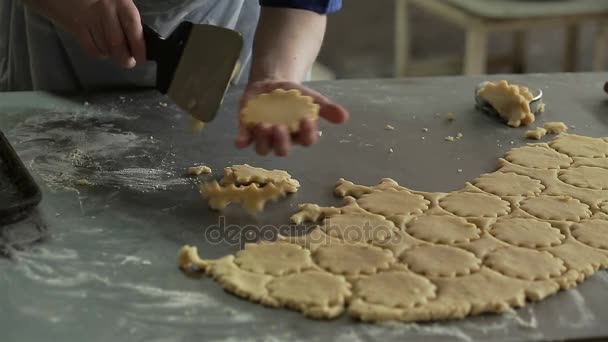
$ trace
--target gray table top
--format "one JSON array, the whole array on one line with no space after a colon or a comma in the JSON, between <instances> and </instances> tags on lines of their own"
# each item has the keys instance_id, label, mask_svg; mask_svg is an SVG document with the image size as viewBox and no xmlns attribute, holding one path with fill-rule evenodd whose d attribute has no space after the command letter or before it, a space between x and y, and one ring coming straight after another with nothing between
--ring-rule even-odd
<instances>
[{"instance_id":1,"label":"gray table top","mask_svg":"<svg viewBox=\"0 0 608 342\"><path fill-rule=\"evenodd\" d=\"M449 323L370 325L343 318L329 322L311 321L294 312L266 308L228 295L211 279L187 277L177 269L175 260L178 249L185 244L197 245L203 257L219 257L238 250L240 238L211 242L206 235L219 220L219 215L208 211L198 195L192 180L182 177L186 167L202 162L216 170L216 177L226 165L242 163L287 170L303 184L300 192L283 202L270 205L265 213L254 218L233 207L224 213L227 225L285 225L298 203L337 204L332 192L335 181L341 176L365 184L374 184L388 176L413 189L429 191L453 191L482 173L495 170L497 158L512 147L525 144L523 129L513 129L474 110L472 94L476 78L432 78L397 80L367 80L315 83L311 85L347 106L354 119L345 126L321 125L324 133L319 146L298 150L287 159L257 157L252 151L239 152L233 149L238 89L230 92L218 120L197 136L188 131L188 117L172 108L159 105L163 99L149 92L87 97L88 106L83 105L84 98L71 100L41 93L0 94L0 125L43 188L43 201L32 219L2 230L4 239L28 233L35 224L46 224L51 235L45 241L13 252L13 260L0 260L0 335L3 341L175 341L311 340L464 341L505 341L608 336L607 273L601 272L571 291L563 291L541 302L501 316L487 315ZM519 75L507 78L545 90L548 111L539 121L561 120L576 126L575 133L596 136L608 136L607 96L601 90L607 74ZM434 113L456 112L457 118L452 124ZM443 137L463 132L464 138L456 142L446 142ZM88 179L95 186L77 185L79 179ZM386 123L396 127L396 131L385 131Z\"/></svg>"},{"instance_id":2,"label":"gray table top","mask_svg":"<svg viewBox=\"0 0 608 342\"><path fill-rule=\"evenodd\" d=\"M445 0L449 3L457 7L479 16L487 18L504 19L563 16L608 13L608 2L603 0Z\"/></svg>"}]
</instances>

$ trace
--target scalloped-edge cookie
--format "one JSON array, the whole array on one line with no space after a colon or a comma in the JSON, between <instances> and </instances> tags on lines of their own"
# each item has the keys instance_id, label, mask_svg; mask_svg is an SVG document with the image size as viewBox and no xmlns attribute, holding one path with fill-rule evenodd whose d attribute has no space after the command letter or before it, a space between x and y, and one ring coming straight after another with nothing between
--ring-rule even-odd
<instances>
[{"instance_id":1,"label":"scalloped-edge cookie","mask_svg":"<svg viewBox=\"0 0 608 342\"><path fill-rule=\"evenodd\" d=\"M279 125L286 125L291 133L299 131L301 121L305 119L318 120L320 106L314 103L312 97L303 95L299 90L294 89L290 90L276 89L269 93L262 94L252 98L241 112L241 121L248 126L254 126L258 124Z\"/></svg>"}]
</instances>

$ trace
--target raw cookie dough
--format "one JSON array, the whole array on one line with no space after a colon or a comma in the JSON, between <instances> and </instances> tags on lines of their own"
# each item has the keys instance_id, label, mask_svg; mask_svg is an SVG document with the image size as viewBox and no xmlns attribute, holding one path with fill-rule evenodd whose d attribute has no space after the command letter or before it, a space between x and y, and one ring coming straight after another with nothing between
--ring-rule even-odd
<instances>
[{"instance_id":1,"label":"raw cookie dough","mask_svg":"<svg viewBox=\"0 0 608 342\"><path fill-rule=\"evenodd\" d=\"M535 117L530 108L530 103L533 97L528 88L516 85L510 85L507 81L503 80L496 83L488 82L482 88L478 90L477 95L492 105L492 106L507 123L509 126L516 127L533 123L535 121Z\"/></svg>"},{"instance_id":2,"label":"raw cookie dough","mask_svg":"<svg viewBox=\"0 0 608 342\"><path fill-rule=\"evenodd\" d=\"M188 168L188 175L195 176L197 176L203 174L210 174L212 173L212 169L206 166L195 166Z\"/></svg>"},{"instance_id":3,"label":"raw cookie dough","mask_svg":"<svg viewBox=\"0 0 608 342\"><path fill-rule=\"evenodd\" d=\"M268 170L244 164L245 165L235 165L225 168L224 171L223 178L219 181L223 185L227 185L234 184L238 186L248 185L254 183L262 186L267 184L272 183L284 189L288 193L295 193L300 186L299 182L291 177L291 175L285 171L281 170Z\"/></svg>"},{"instance_id":4,"label":"raw cookie dough","mask_svg":"<svg viewBox=\"0 0 608 342\"><path fill-rule=\"evenodd\" d=\"M241 120L245 125L254 126L258 124L279 125L286 125L291 133L299 131L301 121L305 119L317 120L319 116L319 105L315 104L311 97L302 95L300 91L294 89L290 90L277 89L269 93L259 95L249 101L241 113Z\"/></svg>"},{"instance_id":5,"label":"raw cookie dough","mask_svg":"<svg viewBox=\"0 0 608 342\"><path fill-rule=\"evenodd\" d=\"M485 313L501 313L573 287L597 271L608 267L608 188L604 187L603 174L591 175L582 167L607 171L601 165L608 165L608 157L590 157L603 153L604 139L574 138L563 135L548 144L538 144L512 150L501 160L497 172L481 176L455 193L427 193L406 189L389 178L374 186L358 185L343 179L336 184L335 194L345 199L343 207L324 207L314 204L302 205L292 219L295 223L310 222L318 224L306 236L279 236L278 242L251 244L239 253L214 260L200 259L195 247L185 246L178 256L178 265L186 271L203 271L228 291L253 302L272 307L287 307L313 318L333 318L345 313L362 321L428 321L454 319Z\"/></svg>"},{"instance_id":6,"label":"raw cookie dough","mask_svg":"<svg viewBox=\"0 0 608 342\"><path fill-rule=\"evenodd\" d=\"M546 129L547 133L552 134L558 134L565 133L568 131L568 127L565 123L561 122L546 122L543 127Z\"/></svg>"},{"instance_id":7,"label":"raw cookie dough","mask_svg":"<svg viewBox=\"0 0 608 342\"><path fill-rule=\"evenodd\" d=\"M535 128L537 129L526 131L526 135L525 133L526 138L530 139L539 140L543 138L543 137L547 135L547 129L540 127Z\"/></svg>"}]
</instances>

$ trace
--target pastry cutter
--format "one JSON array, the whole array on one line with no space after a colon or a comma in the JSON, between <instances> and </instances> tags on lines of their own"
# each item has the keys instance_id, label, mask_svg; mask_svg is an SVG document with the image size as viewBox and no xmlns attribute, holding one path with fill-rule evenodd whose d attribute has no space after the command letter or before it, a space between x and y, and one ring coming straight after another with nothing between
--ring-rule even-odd
<instances>
[{"instance_id":1,"label":"pastry cutter","mask_svg":"<svg viewBox=\"0 0 608 342\"><path fill-rule=\"evenodd\" d=\"M499 115L498 113L492 105L478 95L479 90L483 88L483 87L490 82L482 82L475 87L475 95L476 107L483 112L487 114L494 115ZM541 108L542 101L543 97L543 93L541 89L536 89L528 88L534 97L530 102L530 109L532 113L538 113Z\"/></svg>"},{"instance_id":2,"label":"pastry cutter","mask_svg":"<svg viewBox=\"0 0 608 342\"><path fill-rule=\"evenodd\" d=\"M224 96L236 69L243 45L243 38L238 32L225 28L203 24L194 24L190 22L183 22L165 39L147 25L143 24L147 53L147 59L157 62L156 89L170 98L179 107L192 115L196 119L208 123L214 119L223 100Z\"/></svg>"}]
</instances>

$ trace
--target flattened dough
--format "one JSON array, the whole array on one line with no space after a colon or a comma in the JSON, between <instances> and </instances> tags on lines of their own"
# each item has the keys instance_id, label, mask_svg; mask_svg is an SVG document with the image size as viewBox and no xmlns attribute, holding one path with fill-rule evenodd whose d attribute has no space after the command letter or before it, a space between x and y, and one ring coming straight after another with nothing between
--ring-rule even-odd
<instances>
[{"instance_id":1,"label":"flattened dough","mask_svg":"<svg viewBox=\"0 0 608 342\"><path fill-rule=\"evenodd\" d=\"M349 275L372 274L376 273L380 270L386 270L396 260L390 251L381 248L366 244L352 243L353 244L344 243L342 244L330 244L322 246L315 250L314 257L318 265L330 272L336 274Z\"/></svg>"},{"instance_id":2,"label":"flattened dough","mask_svg":"<svg viewBox=\"0 0 608 342\"><path fill-rule=\"evenodd\" d=\"M568 169L559 171L559 179L568 184L581 188L600 190L608 190L608 170L603 168L584 166L572 167Z\"/></svg>"},{"instance_id":3,"label":"flattened dough","mask_svg":"<svg viewBox=\"0 0 608 342\"><path fill-rule=\"evenodd\" d=\"M508 218L500 219L494 223L490 231L491 235L500 240L515 246L530 248L539 248L559 245L565 237L559 229L552 227L549 223L535 219L523 218Z\"/></svg>"},{"instance_id":4,"label":"flattened dough","mask_svg":"<svg viewBox=\"0 0 608 342\"><path fill-rule=\"evenodd\" d=\"M489 193L501 196L533 196L539 194L545 188L539 180L536 180L526 176L518 175L514 173L509 173L495 172L490 174L486 174L475 180L473 184L477 187Z\"/></svg>"},{"instance_id":5,"label":"flattened dough","mask_svg":"<svg viewBox=\"0 0 608 342\"><path fill-rule=\"evenodd\" d=\"M301 91L295 90L289 90L277 89L269 93L259 95L248 102L241 113L241 121L248 126L254 126L258 124L279 125L283 125L287 126L290 132L294 133L299 131L301 121L305 119L317 120L319 116L319 105L315 104L311 97L302 95Z\"/></svg>"},{"instance_id":6,"label":"flattened dough","mask_svg":"<svg viewBox=\"0 0 608 342\"><path fill-rule=\"evenodd\" d=\"M244 250L237 253L234 261L237 266L246 271L276 276L297 272L314 267L311 257L311 252L297 245L282 243L272 243L270 244L247 244Z\"/></svg>"},{"instance_id":7,"label":"flattened dough","mask_svg":"<svg viewBox=\"0 0 608 342\"><path fill-rule=\"evenodd\" d=\"M601 139L571 134L562 134L550 143L550 146L559 152L566 154L572 157L605 158L608 154L608 142Z\"/></svg>"},{"instance_id":8,"label":"flattened dough","mask_svg":"<svg viewBox=\"0 0 608 342\"><path fill-rule=\"evenodd\" d=\"M356 283L355 290L355 295L368 302L389 307L410 308L426 303L435 297L436 286L432 282L425 278L410 272L400 271L391 271L377 274L361 280Z\"/></svg>"},{"instance_id":9,"label":"flattened dough","mask_svg":"<svg viewBox=\"0 0 608 342\"><path fill-rule=\"evenodd\" d=\"M406 231L414 237L431 243L442 244L452 244L469 242L480 237L481 231L475 225L470 223L461 217L448 215L428 215L419 217L407 224Z\"/></svg>"},{"instance_id":10,"label":"flattened dough","mask_svg":"<svg viewBox=\"0 0 608 342\"><path fill-rule=\"evenodd\" d=\"M510 162L522 166L543 169L568 168L572 162L572 159L567 155L559 153L551 148L546 144L539 144L537 145L531 145L513 149L507 153L505 159Z\"/></svg>"},{"instance_id":11,"label":"flattened dough","mask_svg":"<svg viewBox=\"0 0 608 342\"><path fill-rule=\"evenodd\" d=\"M496 196L481 193L461 192L453 193L440 200L440 204L442 208L458 216L467 217L497 217L506 215L509 213L510 209L509 203Z\"/></svg>"},{"instance_id":12,"label":"flattened dough","mask_svg":"<svg viewBox=\"0 0 608 342\"><path fill-rule=\"evenodd\" d=\"M555 220L578 221L590 217L591 213L588 206L576 199L566 196L541 196L539 197L532 197L525 200L521 203L521 208L528 213L538 218L548 220Z\"/></svg>"},{"instance_id":13,"label":"flattened dough","mask_svg":"<svg viewBox=\"0 0 608 342\"><path fill-rule=\"evenodd\" d=\"M554 277L560 276L566 269L562 260L545 251L540 251L529 249L513 247L508 247L499 249L489 254L484 261L485 265L506 276L527 280L545 280Z\"/></svg>"},{"instance_id":14,"label":"flattened dough","mask_svg":"<svg viewBox=\"0 0 608 342\"><path fill-rule=\"evenodd\" d=\"M396 215L403 215L420 214L427 209L430 202L426 200L423 196L414 194L408 191L391 189L389 189L382 191L376 191L363 195L358 201L362 208L376 214L378 214L389 217Z\"/></svg>"},{"instance_id":15,"label":"flattened dough","mask_svg":"<svg viewBox=\"0 0 608 342\"><path fill-rule=\"evenodd\" d=\"M482 262L472 253L460 248L442 245L422 245L406 251L400 256L400 260L409 267L412 271L425 276L433 278L442 277L454 277L467 275L479 270Z\"/></svg>"},{"instance_id":16,"label":"flattened dough","mask_svg":"<svg viewBox=\"0 0 608 342\"><path fill-rule=\"evenodd\" d=\"M599 220L587 220L574 224L571 229L573 237L582 243L590 246L596 248L608 250L608 221L604 220Z\"/></svg>"}]
</instances>

